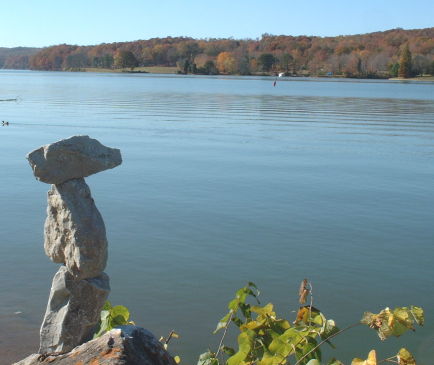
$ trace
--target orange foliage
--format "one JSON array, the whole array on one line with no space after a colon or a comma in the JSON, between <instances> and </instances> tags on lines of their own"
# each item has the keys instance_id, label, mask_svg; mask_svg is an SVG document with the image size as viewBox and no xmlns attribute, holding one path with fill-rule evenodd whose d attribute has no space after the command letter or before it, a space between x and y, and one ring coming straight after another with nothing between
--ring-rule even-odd
<instances>
[{"instance_id":1,"label":"orange foliage","mask_svg":"<svg viewBox=\"0 0 434 365\"><path fill-rule=\"evenodd\" d=\"M131 51L140 65L175 66L186 61L201 68L208 61L214 62L221 73L242 73L259 72L256 61L263 53L270 53L277 59L274 71L288 71L306 74L323 74L331 72L361 76L387 76L389 67L399 61L400 49L407 43L412 54L416 73L425 73L433 68L434 56L434 28L412 30L395 29L383 32L338 37L276 36L265 33L261 39L252 40L216 39L203 39L197 40L185 37L177 37L155 38L131 42L104 44L89 46L60 45L45 48L33 55L20 54L11 64L23 65L33 69L60 70L75 67L112 67L114 57L117 51Z\"/></svg>"}]
</instances>

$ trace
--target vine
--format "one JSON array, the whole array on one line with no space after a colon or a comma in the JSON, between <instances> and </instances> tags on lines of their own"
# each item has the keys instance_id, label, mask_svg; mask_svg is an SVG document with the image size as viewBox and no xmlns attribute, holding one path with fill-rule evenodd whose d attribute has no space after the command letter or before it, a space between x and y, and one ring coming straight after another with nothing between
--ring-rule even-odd
<instances>
[{"instance_id":1,"label":"vine","mask_svg":"<svg viewBox=\"0 0 434 365\"><path fill-rule=\"evenodd\" d=\"M313 306L312 284L305 278L300 285L299 294L299 301L301 305L293 322L286 319L277 317L272 302L261 307L258 299L259 291L256 285L251 282L236 292L235 297L228 304L229 311L219 322L214 333L224 329L217 352L208 351L200 355L198 365L283 365L287 364L300 365L321 365L322 355L320 347L325 343L334 348L331 339L347 330L360 325L366 325L377 332L380 339L384 340L392 336L398 337L410 330L415 330L414 324L423 325L424 321L424 313L422 308L414 306L406 307L398 307L392 310L387 307L377 314L365 312L361 320L343 329L339 329L333 319L327 319L321 311ZM351 365L375 365L386 362L391 362L401 365L416 365L413 355L406 349L402 347L396 355L377 362L375 350L370 351L366 360L354 358ZM237 341L237 349L223 345L228 328L231 323L235 325L240 332ZM343 365L342 362L333 358L325 364L329 365ZM248 304L248 299L252 300L258 305ZM221 357L222 353L226 353L226 358ZM309 296L310 303L305 305Z\"/></svg>"},{"instance_id":2,"label":"vine","mask_svg":"<svg viewBox=\"0 0 434 365\"><path fill-rule=\"evenodd\" d=\"M218 323L214 332L223 331L217 350L214 352L210 350L200 355L197 365L344 365L341 361L334 358L324 364L322 357L321 346L326 343L334 349L331 339L352 328L361 325L365 325L376 331L381 341L391 337L398 337L410 330L415 331L415 325L424 326L424 310L417 306L386 308L376 314L369 312L364 313L361 320L342 329L337 328L334 319L327 319L323 313L313 305L313 284L306 279L301 282L298 294L300 305L294 321L277 317L272 302L262 306L258 298L260 293L257 287L253 282L249 282L246 286L236 291L235 296L228 304L228 313L223 316ZM130 314L127 308L123 306L113 306L107 301L102 309L100 321L94 338L98 337L117 326L135 324L129 319ZM366 359L354 358L350 365L375 365L383 363L394 363L400 365L417 365L413 356L406 348L401 348L397 354L382 360L377 360L376 350L371 350ZM224 342L231 324L238 328L237 348L226 346ZM160 341L166 350L170 340L180 336L172 330L166 338L161 337ZM175 362L180 363L180 356L175 356Z\"/></svg>"}]
</instances>

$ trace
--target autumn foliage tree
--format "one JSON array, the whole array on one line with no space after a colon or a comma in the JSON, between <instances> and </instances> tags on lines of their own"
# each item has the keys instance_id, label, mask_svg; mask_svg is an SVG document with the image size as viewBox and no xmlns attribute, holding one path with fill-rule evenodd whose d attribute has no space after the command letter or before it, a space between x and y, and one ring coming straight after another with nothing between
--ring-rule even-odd
<instances>
[{"instance_id":1,"label":"autumn foliage tree","mask_svg":"<svg viewBox=\"0 0 434 365\"><path fill-rule=\"evenodd\" d=\"M117 68L130 68L132 69L138 65L138 61L134 55L131 51L120 50L115 53L114 60L114 66Z\"/></svg>"},{"instance_id":2,"label":"autumn foliage tree","mask_svg":"<svg viewBox=\"0 0 434 365\"><path fill-rule=\"evenodd\" d=\"M222 73L231 74L236 72L236 62L234 57L232 53L230 52L221 52L217 57L217 68L220 73Z\"/></svg>"}]
</instances>

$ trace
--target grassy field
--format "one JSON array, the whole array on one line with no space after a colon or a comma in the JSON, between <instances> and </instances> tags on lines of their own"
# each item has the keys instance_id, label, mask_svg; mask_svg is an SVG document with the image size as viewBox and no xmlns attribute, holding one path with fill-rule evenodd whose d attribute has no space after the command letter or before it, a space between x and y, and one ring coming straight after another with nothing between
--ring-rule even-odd
<instances>
[{"instance_id":1,"label":"grassy field","mask_svg":"<svg viewBox=\"0 0 434 365\"><path fill-rule=\"evenodd\" d=\"M388 80L393 80L410 81L434 81L434 76L417 76L419 77L407 78L401 78L397 77L395 78L391 78Z\"/></svg>"},{"instance_id":2,"label":"grassy field","mask_svg":"<svg viewBox=\"0 0 434 365\"><path fill-rule=\"evenodd\" d=\"M142 72L146 73L165 74L173 74L177 73L178 68L176 67L167 67L155 66L152 66L148 67L135 67L132 72L130 68L121 69L117 69L95 68L84 68L80 69L80 71L91 72L108 72L112 73L133 72L139 73Z\"/></svg>"}]
</instances>

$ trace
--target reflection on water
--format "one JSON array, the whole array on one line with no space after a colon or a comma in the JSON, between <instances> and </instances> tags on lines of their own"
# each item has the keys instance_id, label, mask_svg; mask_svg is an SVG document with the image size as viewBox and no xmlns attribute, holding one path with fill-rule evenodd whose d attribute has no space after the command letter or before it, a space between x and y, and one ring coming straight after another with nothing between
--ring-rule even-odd
<instances>
[{"instance_id":1,"label":"reflection on water","mask_svg":"<svg viewBox=\"0 0 434 365\"><path fill-rule=\"evenodd\" d=\"M293 317L289 310L297 307L296 294L299 281L305 277L313 279L316 305L343 326L354 322L364 310L378 311L381 307L414 304L427 308L427 327L403 339L424 365L433 357L432 290L432 253L433 227L434 84L316 80L280 80L274 89L271 78L203 77L26 72L0 72L0 98L20 96L21 102L0 104L0 118L12 122L9 127L0 128L2 181L0 192L0 214L3 224L0 233L0 285L3 328L14 328L16 337L28 332L36 336L48 296L49 283L56 268L42 253L42 231L48 186L34 180L23 156L34 147L76 134L87 134L123 151L124 163L118 168L87 178L96 202L106 222L110 248L108 272L111 277L111 302L130 306L135 321L161 336L175 328L182 338L172 348L187 363L194 363L197 355L210 346L216 348L218 340L210 335L235 289L252 279L263 289L263 302L274 301L280 314ZM400 348L401 339L380 344L368 329L356 329L353 336L336 339L341 360L364 356L375 345L384 356ZM35 349L30 337L13 348L5 335L0 335L0 353L11 360ZM13 313L22 312L16 321Z\"/></svg>"}]
</instances>

